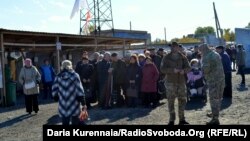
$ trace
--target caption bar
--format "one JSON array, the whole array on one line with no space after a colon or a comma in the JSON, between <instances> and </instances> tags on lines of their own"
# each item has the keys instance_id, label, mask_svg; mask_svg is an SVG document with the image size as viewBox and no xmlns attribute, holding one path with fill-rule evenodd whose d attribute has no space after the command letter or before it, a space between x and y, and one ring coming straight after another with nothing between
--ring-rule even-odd
<instances>
[{"instance_id":1,"label":"caption bar","mask_svg":"<svg viewBox=\"0 0 250 141\"><path fill-rule=\"evenodd\" d=\"M171 127L167 126L148 126L144 125L118 126L111 125L103 126L98 125L80 126L46 126L46 124L43 128L43 134L44 140L52 138L69 137L75 138L84 137L113 137L117 136L126 137L130 137L134 136L141 137L161 136L168 137L187 137L199 139L206 139L227 138L232 137L236 138L240 140L249 140L248 133L250 126L175 126Z\"/></svg>"}]
</instances>

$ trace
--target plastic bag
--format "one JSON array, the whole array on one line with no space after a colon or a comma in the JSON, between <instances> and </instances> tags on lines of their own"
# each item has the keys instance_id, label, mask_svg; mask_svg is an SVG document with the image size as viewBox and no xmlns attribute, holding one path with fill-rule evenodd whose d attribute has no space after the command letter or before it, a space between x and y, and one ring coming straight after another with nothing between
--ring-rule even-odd
<instances>
[{"instance_id":1,"label":"plastic bag","mask_svg":"<svg viewBox=\"0 0 250 141\"><path fill-rule=\"evenodd\" d=\"M80 121L84 121L88 119L88 114L87 110L82 110L79 117Z\"/></svg>"}]
</instances>

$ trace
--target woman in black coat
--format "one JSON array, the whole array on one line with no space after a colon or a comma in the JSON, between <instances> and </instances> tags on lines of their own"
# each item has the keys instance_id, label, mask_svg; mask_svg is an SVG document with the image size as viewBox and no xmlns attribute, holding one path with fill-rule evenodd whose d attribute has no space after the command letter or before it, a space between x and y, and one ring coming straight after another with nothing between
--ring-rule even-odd
<instances>
[{"instance_id":1,"label":"woman in black coat","mask_svg":"<svg viewBox=\"0 0 250 141\"><path fill-rule=\"evenodd\" d=\"M126 79L127 92L126 96L127 102L129 107L136 107L136 106L138 103L138 98L140 87L141 73L141 69L139 65L138 58L136 55L132 55L130 58L130 62L127 68L127 81Z\"/></svg>"}]
</instances>

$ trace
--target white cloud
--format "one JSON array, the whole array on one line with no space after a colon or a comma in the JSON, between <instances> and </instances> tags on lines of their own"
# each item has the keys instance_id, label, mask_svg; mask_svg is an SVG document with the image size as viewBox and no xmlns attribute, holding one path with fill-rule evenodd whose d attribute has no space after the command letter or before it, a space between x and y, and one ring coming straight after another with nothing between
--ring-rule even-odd
<instances>
[{"instance_id":1,"label":"white cloud","mask_svg":"<svg viewBox=\"0 0 250 141\"><path fill-rule=\"evenodd\" d=\"M14 12L17 14L23 14L24 12L20 7L16 6L14 6Z\"/></svg>"},{"instance_id":2,"label":"white cloud","mask_svg":"<svg viewBox=\"0 0 250 141\"><path fill-rule=\"evenodd\" d=\"M23 28L21 29L28 31L35 31L34 27L29 25L25 25L21 27Z\"/></svg>"},{"instance_id":3,"label":"white cloud","mask_svg":"<svg viewBox=\"0 0 250 141\"><path fill-rule=\"evenodd\" d=\"M57 7L58 8L69 8L69 6L62 2L56 1L49 1L49 5L50 4Z\"/></svg>"},{"instance_id":4,"label":"white cloud","mask_svg":"<svg viewBox=\"0 0 250 141\"><path fill-rule=\"evenodd\" d=\"M131 14L136 13L140 13L141 12L141 8L138 6L134 5L130 5L128 6L127 6L123 9L125 9L124 12L127 13Z\"/></svg>"},{"instance_id":5,"label":"white cloud","mask_svg":"<svg viewBox=\"0 0 250 141\"><path fill-rule=\"evenodd\" d=\"M232 4L234 7L241 8L250 8L250 1L248 0L234 0L233 2L232 0Z\"/></svg>"},{"instance_id":6,"label":"white cloud","mask_svg":"<svg viewBox=\"0 0 250 141\"><path fill-rule=\"evenodd\" d=\"M40 25L39 29L43 31L47 31L49 26L48 25L48 20L41 20L39 25Z\"/></svg>"},{"instance_id":7,"label":"white cloud","mask_svg":"<svg viewBox=\"0 0 250 141\"><path fill-rule=\"evenodd\" d=\"M48 18L49 23L50 22L55 22L53 23L57 22L55 23L64 22L68 22L69 21L69 17L63 16L52 16Z\"/></svg>"},{"instance_id":8,"label":"white cloud","mask_svg":"<svg viewBox=\"0 0 250 141\"><path fill-rule=\"evenodd\" d=\"M33 3L40 7L41 9L45 11L46 9L46 8L43 3L39 0L33 0Z\"/></svg>"}]
</instances>

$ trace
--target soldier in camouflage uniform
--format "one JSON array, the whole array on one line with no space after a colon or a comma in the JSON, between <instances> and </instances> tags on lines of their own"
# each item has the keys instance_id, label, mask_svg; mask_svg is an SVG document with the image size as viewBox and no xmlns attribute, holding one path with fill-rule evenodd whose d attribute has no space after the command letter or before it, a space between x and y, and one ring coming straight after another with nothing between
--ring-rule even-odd
<instances>
[{"instance_id":1,"label":"soldier in camouflage uniform","mask_svg":"<svg viewBox=\"0 0 250 141\"><path fill-rule=\"evenodd\" d=\"M202 44L201 46L200 44L199 50L201 51L202 57L202 69L205 76L206 81L208 85L209 91L209 97L212 114L212 119L211 121L206 124L208 125L218 125L220 124L219 119L219 112L221 107L221 103L225 86L225 77L220 55L214 51L210 50L207 44Z\"/></svg>"},{"instance_id":2,"label":"soldier in camouflage uniform","mask_svg":"<svg viewBox=\"0 0 250 141\"><path fill-rule=\"evenodd\" d=\"M166 75L165 76L165 82L166 92L168 100L168 105L170 117L168 126L169 125L174 125L175 117L175 107L174 109L175 98L178 98L178 103L179 123L180 125L189 124L185 119L184 112L186 104L187 97L186 92L186 80L185 76L188 71L190 70L190 66L188 62L188 60L183 54L178 51L179 46L177 42L173 42L171 46L171 52L164 57L161 64L161 72Z\"/></svg>"}]
</instances>

